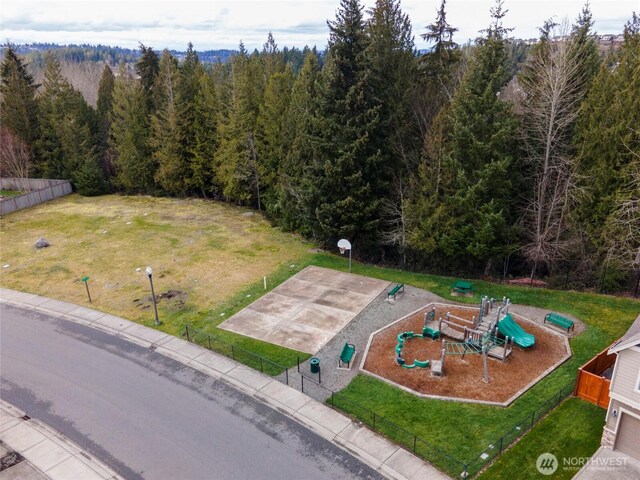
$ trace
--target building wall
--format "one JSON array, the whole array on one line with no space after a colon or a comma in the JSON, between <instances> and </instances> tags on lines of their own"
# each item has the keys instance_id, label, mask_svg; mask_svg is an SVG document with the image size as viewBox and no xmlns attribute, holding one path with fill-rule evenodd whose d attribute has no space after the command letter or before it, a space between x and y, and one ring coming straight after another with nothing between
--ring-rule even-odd
<instances>
[{"instance_id":1,"label":"building wall","mask_svg":"<svg viewBox=\"0 0 640 480\"><path fill-rule=\"evenodd\" d=\"M612 396L617 396L624 397L629 403L637 408L640 408L640 392L638 389L638 384L640 372L640 350L635 347L631 347L619 352L614 377L611 384L611 390Z\"/></svg>"},{"instance_id":2,"label":"building wall","mask_svg":"<svg viewBox=\"0 0 640 480\"><path fill-rule=\"evenodd\" d=\"M602 446L613 449L619 421L623 409L627 413L640 418L640 393L638 386L640 371L640 350L636 347L632 347L619 352L611 384L611 401L608 410L602 440Z\"/></svg>"}]
</instances>

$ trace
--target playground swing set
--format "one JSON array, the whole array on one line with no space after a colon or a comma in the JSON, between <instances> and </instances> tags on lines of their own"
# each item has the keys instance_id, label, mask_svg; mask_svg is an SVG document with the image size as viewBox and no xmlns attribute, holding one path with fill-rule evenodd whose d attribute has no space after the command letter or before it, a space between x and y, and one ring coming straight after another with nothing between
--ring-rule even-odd
<instances>
[{"instance_id":1,"label":"playground swing set","mask_svg":"<svg viewBox=\"0 0 640 480\"><path fill-rule=\"evenodd\" d=\"M395 349L396 357L396 363L404 368L411 369L417 367L426 368L430 366L432 375L443 376L446 355L461 355L462 360L468 354L477 354L483 356L483 381L488 384L489 378L487 360L488 356L505 361L512 353L514 343L523 349L532 348L535 344L535 336L524 331L513 319L509 312L510 300L504 297L501 304L493 315L495 300L483 295L478 317L473 316L471 321L457 317L447 312L444 319L439 317L436 328L435 319L435 307L425 314L424 323L422 334L416 334L412 332L403 332L398 335ZM407 364L402 354L405 342L415 338L429 338L433 340L441 339L441 358L434 360L416 360L411 364ZM455 341L445 340L444 336L450 338ZM469 326L459 324L466 322Z\"/></svg>"}]
</instances>

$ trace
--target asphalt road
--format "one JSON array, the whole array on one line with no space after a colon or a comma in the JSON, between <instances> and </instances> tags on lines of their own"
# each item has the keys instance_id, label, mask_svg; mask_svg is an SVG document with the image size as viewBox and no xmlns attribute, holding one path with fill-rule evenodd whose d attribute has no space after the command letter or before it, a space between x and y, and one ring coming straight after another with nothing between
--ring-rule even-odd
<instances>
[{"instance_id":1,"label":"asphalt road","mask_svg":"<svg viewBox=\"0 0 640 480\"><path fill-rule=\"evenodd\" d=\"M0 304L0 397L59 431L104 462L127 479L160 479L165 480L218 479L248 480L259 479L314 479L383 478L372 469L347 453L284 415L224 383L217 381L153 351L91 328L35 312Z\"/></svg>"}]
</instances>

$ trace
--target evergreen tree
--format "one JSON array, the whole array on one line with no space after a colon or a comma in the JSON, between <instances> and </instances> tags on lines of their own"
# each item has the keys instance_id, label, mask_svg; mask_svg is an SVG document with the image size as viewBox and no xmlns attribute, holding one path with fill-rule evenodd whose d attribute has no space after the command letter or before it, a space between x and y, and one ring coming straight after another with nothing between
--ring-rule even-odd
<instances>
[{"instance_id":1,"label":"evergreen tree","mask_svg":"<svg viewBox=\"0 0 640 480\"><path fill-rule=\"evenodd\" d=\"M320 65L315 51L310 51L306 56L301 70L293 85L290 102L285 117L287 121L287 129L291 137L291 144L286 155L281 161L279 171L278 202L276 208L283 226L289 230L299 230L307 236L313 233L315 213L319 196L316 192L317 186L314 182L314 173L319 171L319 147L321 143L319 128L318 100L320 88Z\"/></svg>"},{"instance_id":2,"label":"evergreen tree","mask_svg":"<svg viewBox=\"0 0 640 480\"><path fill-rule=\"evenodd\" d=\"M182 131L179 118L180 100L178 90L179 76L178 61L165 49L161 56L159 72L154 86L156 110L151 119L151 134L149 143L152 150L152 155L157 167L154 179L158 185L170 193L176 195L184 195L187 189L188 173L188 165L185 155Z\"/></svg>"},{"instance_id":3,"label":"evergreen tree","mask_svg":"<svg viewBox=\"0 0 640 480\"><path fill-rule=\"evenodd\" d=\"M577 65L580 70L576 74L583 78L585 83L585 91L588 91L592 80L598 71L600 64L600 58L595 33L592 29L594 23L592 14L588 0L583 7L576 21L572 27L571 38L571 49L572 61Z\"/></svg>"},{"instance_id":4,"label":"evergreen tree","mask_svg":"<svg viewBox=\"0 0 640 480\"><path fill-rule=\"evenodd\" d=\"M191 162L190 187L205 197L210 193L219 191L219 187L215 181L215 166L214 161L215 153L218 147L218 132L217 123L220 110L219 97L214 77L203 69L200 65L198 69L199 95L195 98L194 109L194 117L192 126L194 134L194 144L191 152L192 158Z\"/></svg>"},{"instance_id":5,"label":"evergreen tree","mask_svg":"<svg viewBox=\"0 0 640 480\"><path fill-rule=\"evenodd\" d=\"M361 5L358 0L342 0L334 22L328 22L330 34L327 62L323 71L324 79L320 97L319 116L322 120L321 164L311 166L316 168L312 175L317 185L315 232L326 241L332 241L343 236L359 243L363 251L373 244L379 224L379 207L383 192L384 179L379 179L378 172L383 171L382 155L373 136L378 131L380 119L380 105L375 96L365 53L369 43L365 31Z\"/></svg>"},{"instance_id":6,"label":"evergreen tree","mask_svg":"<svg viewBox=\"0 0 640 480\"><path fill-rule=\"evenodd\" d=\"M98 155L103 171L109 175L115 175L115 171L112 162L112 153L109 149L109 139L110 119L112 108L112 103L115 78L111 69L108 65L105 65L98 89L98 96L96 110L97 134L97 143Z\"/></svg>"},{"instance_id":7,"label":"evergreen tree","mask_svg":"<svg viewBox=\"0 0 640 480\"><path fill-rule=\"evenodd\" d=\"M117 185L128 193L150 193L154 188L154 177L156 169L156 165L148 148L147 139L149 135L149 124L146 112L146 96L142 86L127 74L126 69L120 68L120 74L116 80L114 88L111 119L110 144L115 153L116 179Z\"/></svg>"},{"instance_id":8,"label":"evergreen tree","mask_svg":"<svg viewBox=\"0 0 640 480\"><path fill-rule=\"evenodd\" d=\"M87 196L96 196L105 194L109 192L109 185L105 178L104 173L102 169L94 157L88 157L85 160L79 170L74 173L74 184L77 192L82 195Z\"/></svg>"},{"instance_id":9,"label":"evergreen tree","mask_svg":"<svg viewBox=\"0 0 640 480\"><path fill-rule=\"evenodd\" d=\"M16 53L11 45L6 45L3 59L0 69L1 78L0 87L0 123L21 141L32 149L38 136L38 104L36 98L36 91L37 87L32 76L28 73L27 65Z\"/></svg>"},{"instance_id":10,"label":"evergreen tree","mask_svg":"<svg viewBox=\"0 0 640 480\"><path fill-rule=\"evenodd\" d=\"M232 73L229 93L226 97L225 118L220 124L220 144L216 153L217 179L223 186L223 194L231 200L242 203L251 203L261 210L261 184L256 137L256 123L262 99L263 82L261 61L258 52L249 56L241 43L240 53L235 56L232 62Z\"/></svg>"},{"instance_id":11,"label":"evergreen tree","mask_svg":"<svg viewBox=\"0 0 640 480\"><path fill-rule=\"evenodd\" d=\"M277 201L278 175L280 171L280 163L285 157L291 141L291 133L288 129L288 123L286 115L289 105L293 83L293 73L289 67L283 72L276 72L270 77L265 91L264 100L257 118L257 139L258 161L262 186L264 191L263 198L264 207L269 214L276 215Z\"/></svg>"},{"instance_id":12,"label":"evergreen tree","mask_svg":"<svg viewBox=\"0 0 640 480\"><path fill-rule=\"evenodd\" d=\"M509 68L510 62L507 46L506 34L509 30L502 26L502 20L506 12L502 8L502 2L498 1L491 11L493 20L484 37L478 39L468 70L452 102L448 122L448 132L444 143L445 169L455 173L448 184L442 184L444 204L433 213L451 219L447 224L430 232L424 232L438 244L438 249L451 261L456 262L463 259L462 251L468 260L485 262L485 273L489 273L493 259L506 253L513 236L512 226L516 219L515 201L518 185L514 181L518 176L519 166L514 162L518 157L516 139L517 121L509 103L500 99L500 93L510 79Z\"/></svg>"},{"instance_id":13,"label":"evergreen tree","mask_svg":"<svg viewBox=\"0 0 640 480\"><path fill-rule=\"evenodd\" d=\"M413 117L414 97L418 78L414 52L414 45L411 26L408 16L401 11L399 0L378 0L371 10L366 30L370 39L365 54L367 61L366 66L372 91L377 101L379 121L375 126L376 130L369 133L371 142L380 152L380 166L372 186L382 200L382 208L378 215L384 218L382 238L384 244L398 245L401 250L405 249L406 235L397 233L404 229L404 204L406 199L408 179L415 167L419 156L421 136Z\"/></svg>"},{"instance_id":14,"label":"evergreen tree","mask_svg":"<svg viewBox=\"0 0 640 480\"><path fill-rule=\"evenodd\" d=\"M69 81L62 75L60 64L57 58L51 54L47 57L43 90L40 100L40 137L38 141L41 163L40 169L43 175L48 178L73 179L73 175L82 165L87 157L94 155L95 135L94 136L95 121L93 111L87 104L82 95L72 87Z\"/></svg>"},{"instance_id":15,"label":"evergreen tree","mask_svg":"<svg viewBox=\"0 0 640 480\"><path fill-rule=\"evenodd\" d=\"M140 51L141 55L138 61L135 65L135 70L139 77L139 81L143 89L145 96L145 108L150 114L155 110L155 96L154 87L156 83L156 78L159 73L159 55L150 47L146 47L144 44L140 43Z\"/></svg>"},{"instance_id":16,"label":"evergreen tree","mask_svg":"<svg viewBox=\"0 0 640 480\"><path fill-rule=\"evenodd\" d=\"M196 132L194 127L195 123L196 109L196 100L201 94L199 81L201 70L201 65L197 54L193 48L193 44L189 43L185 57L180 69L177 86L177 105L178 125L182 150L182 154L185 164L185 169L182 173L185 184L185 192L193 183L191 176L193 168L192 164L194 160L194 156L193 152L196 146Z\"/></svg>"},{"instance_id":17,"label":"evergreen tree","mask_svg":"<svg viewBox=\"0 0 640 480\"><path fill-rule=\"evenodd\" d=\"M640 99L640 55L640 17L634 14L625 27L623 44L601 68L593 81L589 94L584 102L577 128L578 145L580 156L579 171L586 194L575 216L576 228L585 234L589 245L586 250L587 258L592 260L592 270L599 270L597 280L599 290L620 286L615 283L637 261L638 237L628 242L621 241L628 236L623 234L625 217L628 227L639 221L638 210L626 210L639 201L640 191L638 176L640 161Z\"/></svg>"}]
</instances>

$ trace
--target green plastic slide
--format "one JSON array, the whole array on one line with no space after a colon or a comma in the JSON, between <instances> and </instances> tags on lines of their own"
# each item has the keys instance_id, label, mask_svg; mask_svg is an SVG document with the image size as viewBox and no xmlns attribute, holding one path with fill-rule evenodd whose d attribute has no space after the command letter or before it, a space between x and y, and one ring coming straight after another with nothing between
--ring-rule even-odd
<instances>
[{"instance_id":1,"label":"green plastic slide","mask_svg":"<svg viewBox=\"0 0 640 480\"><path fill-rule=\"evenodd\" d=\"M498 323L498 329L505 337L507 336L514 339L515 344L523 348L529 348L535 345L535 336L524 331L513 319L509 313Z\"/></svg>"}]
</instances>

